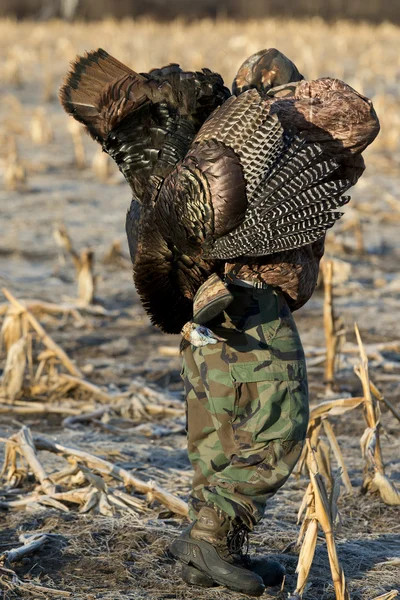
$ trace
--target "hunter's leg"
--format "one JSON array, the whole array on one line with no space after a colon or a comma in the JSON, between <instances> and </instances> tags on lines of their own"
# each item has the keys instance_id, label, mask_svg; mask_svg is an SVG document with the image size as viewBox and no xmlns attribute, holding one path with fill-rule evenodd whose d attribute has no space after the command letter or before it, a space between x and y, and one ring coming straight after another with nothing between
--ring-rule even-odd
<instances>
[{"instance_id":1,"label":"hunter's leg","mask_svg":"<svg viewBox=\"0 0 400 600\"><path fill-rule=\"evenodd\" d=\"M217 472L224 469L230 463L224 452L213 420L205 387L208 383L203 381L198 366L194 360L191 347L187 347L183 354L183 367L182 374L186 396L188 455L194 471L189 507L190 518L194 519L200 510L206 503L203 492L204 487L208 485L211 477Z\"/></svg>"},{"instance_id":2,"label":"hunter's leg","mask_svg":"<svg viewBox=\"0 0 400 600\"><path fill-rule=\"evenodd\" d=\"M209 503L218 507L232 518L238 518L251 530L263 515L266 503L286 481L298 461L305 438L308 421L308 389L304 354L294 321L282 296L273 289L238 290L235 286L236 299L229 311L230 322L242 326L241 332L231 328L218 330L218 334L227 339L224 343L196 349L193 356L201 374L207 396L209 410L224 453L230 459L224 468L216 469L203 489L203 497Z\"/></svg>"}]
</instances>

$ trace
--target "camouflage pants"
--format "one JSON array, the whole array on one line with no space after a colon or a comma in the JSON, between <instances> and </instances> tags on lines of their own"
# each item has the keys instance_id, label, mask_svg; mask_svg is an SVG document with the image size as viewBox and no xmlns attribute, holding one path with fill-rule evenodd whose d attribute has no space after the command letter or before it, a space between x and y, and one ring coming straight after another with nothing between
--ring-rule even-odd
<instances>
[{"instance_id":1,"label":"camouflage pants","mask_svg":"<svg viewBox=\"0 0 400 600\"><path fill-rule=\"evenodd\" d=\"M188 346L184 351L183 377L187 399L188 451L194 474L190 503L190 514L193 519L205 503L216 505L233 518L238 517L251 529L262 517L266 503L286 481L298 460L304 442L309 414L306 366L301 342L291 313L282 294L271 287L265 289L230 286L234 300L225 313L208 323L212 331L227 341L201 347Z\"/></svg>"}]
</instances>

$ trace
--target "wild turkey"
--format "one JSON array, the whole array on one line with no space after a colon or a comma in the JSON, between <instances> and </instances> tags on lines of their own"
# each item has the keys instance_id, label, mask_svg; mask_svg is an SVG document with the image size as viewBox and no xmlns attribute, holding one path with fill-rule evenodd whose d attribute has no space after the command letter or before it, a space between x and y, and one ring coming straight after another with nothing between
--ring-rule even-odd
<instances>
[{"instance_id":1,"label":"wild turkey","mask_svg":"<svg viewBox=\"0 0 400 600\"><path fill-rule=\"evenodd\" d=\"M334 210L349 201L344 194L360 175L364 167L360 152L377 136L379 125L371 103L341 82L329 79L307 82L290 67L286 76L280 69L280 54L258 53L257 60L248 59L240 69L234 84L238 96L231 96L220 76L206 69L201 72L184 72L176 64L139 75L101 50L77 59L65 81L60 96L64 109L85 125L88 131L115 160L131 186L133 197L126 224L136 288L153 322L166 332L177 333L192 316L192 300L199 287L213 271L222 274L227 264L240 262L254 273L272 265L271 273L280 272L284 291L284 275L280 269L289 255L295 266L298 252L308 254L321 246L326 230L342 215ZM276 83L284 83L292 76L298 83L270 89ZM268 64L276 67L267 77ZM243 77L250 88L243 91Z\"/></svg>"}]
</instances>

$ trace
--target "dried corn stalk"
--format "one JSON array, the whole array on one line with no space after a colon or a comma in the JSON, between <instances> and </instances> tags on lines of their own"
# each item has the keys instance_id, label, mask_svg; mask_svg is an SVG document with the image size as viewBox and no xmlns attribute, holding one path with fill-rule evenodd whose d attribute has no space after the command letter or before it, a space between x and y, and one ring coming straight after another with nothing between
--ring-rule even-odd
<instances>
[{"instance_id":1,"label":"dried corn stalk","mask_svg":"<svg viewBox=\"0 0 400 600\"><path fill-rule=\"evenodd\" d=\"M76 264L78 283L78 297L83 305L89 305L94 303L94 299L96 284L96 279L93 273L94 265L94 252L90 249L85 249L81 251L78 264Z\"/></svg>"},{"instance_id":2,"label":"dried corn stalk","mask_svg":"<svg viewBox=\"0 0 400 600\"><path fill-rule=\"evenodd\" d=\"M6 478L10 486L15 482L19 484L26 478L27 470L18 466L18 459L25 459L39 484L31 495L16 498L14 493L11 500L1 503L3 508L23 508L34 503L47 504L65 512L69 510L62 502L73 502L80 505L80 512L97 511L104 515L112 516L115 506L129 511L146 510L143 500L133 497L126 493L111 486L109 482L115 480L123 483L126 488L132 488L141 494L146 494L148 502L156 500L175 513L186 516L188 512L187 503L151 481L147 482L141 480L117 465L81 450L70 448L41 437L32 438L30 430L24 426L18 433L12 436L6 443L5 461L0 475ZM68 468L58 473L48 475L36 455L37 449L54 453L63 457L71 463ZM90 485L76 489L64 489L69 485L80 485L86 482Z\"/></svg>"},{"instance_id":3,"label":"dried corn stalk","mask_svg":"<svg viewBox=\"0 0 400 600\"><path fill-rule=\"evenodd\" d=\"M72 593L64 590L53 588L45 587L29 581L25 581L19 578L15 572L15 571L0 564L0 580L4 594L6 594L6 590L11 590L23 595L28 594L35 598L47 598L50 596L62 596L63 598L70 597ZM4 599L8 596L4 595Z\"/></svg>"},{"instance_id":4,"label":"dried corn stalk","mask_svg":"<svg viewBox=\"0 0 400 600\"><path fill-rule=\"evenodd\" d=\"M8 440L5 445L4 460L0 475L0 480L2 477L6 481L9 488L16 488L21 486L28 476L28 471L24 464L18 465L17 454L17 445L12 440Z\"/></svg>"},{"instance_id":5,"label":"dried corn stalk","mask_svg":"<svg viewBox=\"0 0 400 600\"><path fill-rule=\"evenodd\" d=\"M400 421L400 414L399 412L393 405L380 391L372 381L370 379L370 388L372 393L378 401L379 401L385 404L396 418Z\"/></svg>"},{"instance_id":6,"label":"dried corn stalk","mask_svg":"<svg viewBox=\"0 0 400 600\"><path fill-rule=\"evenodd\" d=\"M356 252L361 255L365 253L365 248L364 239L361 222L359 217L355 212L355 216L342 224L341 228L341 232L351 231L353 233L356 243Z\"/></svg>"},{"instance_id":7,"label":"dried corn stalk","mask_svg":"<svg viewBox=\"0 0 400 600\"><path fill-rule=\"evenodd\" d=\"M335 594L337 600L346 600L350 599L343 571L338 559L333 530L337 515L336 503L338 495L338 487L337 482L333 485L331 494L328 495L323 479L319 473L317 461L310 440L307 440L308 452L307 466L310 474L310 483L307 489L299 514L300 517L305 508L305 514L298 541L303 540L296 571L298 574L297 587L291 598L301 598L307 582L316 547L319 525L324 532L326 539L328 554Z\"/></svg>"},{"instance_id":8,"label":"dried corn stalk","mask_svg":"<svg viewBox=\"0 0 400 600\"><path fill-rule=\"evenodd\" d=\"M73 375L80 377L82 376L78 368L74 365L66 354L59 345L54 342L30 311L13 296L7 289L3 288L2 292L5 296L15 308L26 316L26 320L37 335L41 342L56 355L65 368Z\"/></svg>"},{"instance_id":9,"label":"dried corn stalk","mask_svg":"<svg viewBox=\"0 0 400 600\"><path fill-rule=\"evenodd\" d=\"M310 406L310 418L308 428L307 436L310 440L314 450L319 470L326 480L329 485L333 482L332 478L330 458L328 449L325 443L320 440L321 425L326 433L331 448L341 470L340 475L348 493L353 491L346 466L338 443L333 431L332 427L328 420L329 415L335 416L344 414L360 405L365 401L363 397L349 398L337 399L323 402L320 404ZM308 452L308 446L305 444L297 469L297 474L306 471Z\"/></svg>"},{"instance_id":10,"label":"dried corn stalk","mask_svg":"<svg viewBox=\"0 0 400 600\"><path fill-rule=\"evenodd\" d=\"M27 337L21 337L18 341L12 344L8 351L6 363L1 381L1 387L3 390L5 395L9 400L14 401L21 391L23 387L25 371L27 359Z\"/></svg>"},{"instance_id":11,"label":"dried corn stalk","mask_svg":"<svg viewBox=\"0 0 400 600\"><path fill-rule=\"evenodd\" d=\"M9 306L5 317L2 326L0 334L0 349L4 349L7 354L11 347L11 346L17 342L22 336L22 330L21 315L20 311L15 310L13 307Z\"/></svg>"},{"instance_id":12,"label":"dried corn stalk","mask_svg":"<svg viewBox=\"0 0 400 600\"><path fill-rule=\"evenodd\" d=\"M396 598L398 598L400 592L396 590L393 590L389 592L379 596L373 599L374 600L393 600Z\"/></svg>"},{"instance_id":13,"label":"dried corn stalk","mask_svg":"<svg viewBox=\"0 0 400 600\"><path fill-rule=\"evenodd\" d=\"M361 358L360 364L355 368L355 372L359 378L362 384L364 396L364 414L367 426L360 441L362 453L365 460L363 488L364 491L379 491L381 497L384 502L390 505L400 505L400 494L386 475L385 475L380 443L380 409L379 405L372 395L368 369L368 359L363 345L358 327L355 324L355 330Z\"/></svg>"},{"instance_id":14,"label":"dried corn stalk","mask_svg":"<svg viewBox=\"0 0 400 600\"><path fill-rule=\"evenodd\" d=\"M82 411L93 410L95 407L94 400L109 404L116 400L97 386L85 380L82 374L64 351L46 332L40 323L25 305L20 302L7 290L3 288L3 292L10 304L2 329L2 345L7 351L6 363L0 385L0 392L3 402L0 406L0 413L15 412L20 414L47 413L63 413L67 415L75 415ZM46 396L53 404L47 407L43 402L24 402L17 399L22 390L31 398ZM81 401L80 410L72 406L67 397L71 393ZM32 339L34 343L35 356L32 355ZM5 405L4 400L12 402ZM89 397L91 404L87 403Z\"/></svg>"},{"instance_id":15,"label":"dried corn stalk","mask_svg":"<svg viewBox=\"0 0 400 600\"><path fill-rule=\"evenodd\" d=\"M328 394L332 392L334 383L335 365L338 343L338 338L336 330L333 303L332 283L333 273L333 262L329 260L330 261L324 261L323 266L324 298L324 308L323 312L324 318L324 325L327 351L326 356L325 376L326 392Z\"/></svg>"},{"instance_id":16,"label":"dried corn stalk","mask_svg":"<svg viewBox=\"0 0 400 600\"><path fill-rule=\"evenodd\" d=\"M93 171L96 176L101 182L105 183L110 179L111 166L110 159L107 153L103 151L101 147L99 147L96 152L92 161L92 167Z\"/></svg>"},{"instance_id":17,"label":"dried corn stalk","mask_svg":"<svg viewBox=\"0 0 400 600\"><path fill-rule=\"evenodd\" d=\"M336 460L340 468L340 476L345 486L347 493L352 493L353 491L352 485L349 476L339 444L335 435L331 424L328 419L323 419L323 427Z\"/></svg>"},{"instance_id":18,"label":"dried corn stalk","mask_svg":"<svg viewBox=\"0 0 400 600\"><path fill-rule=\"evenodd\" d=\"M30 430L25 426L12 438L18 445L18 449L23 456L30 467L34 475L41 485L42 489L45 493L50 495L55 493L56 489L39 460L38 459Z\"/></svg>"},{"instance_id":19,"label":"dried corn stalk","mask_svg":"<svg viewBox=\"0 0 400 600\"><path fill-rule=\"evenodd\" d=\"M119 240L115 240L112 244L110 248L105 255L102 262L108 265L114 265L123 268L131 268L132 266L131 260L127 258L122 251L121 247L121 243Z\"/></svg>"},{"instance_id":20,"label":"dried corn stalk","mask_svg":"<svg viewBox=\"0 0 400 600\"><path fill-rule=\"evenodd\" d=\"M65 226L61 225L55 230L54 235L57 243L62 247L66 254L70 254L75 267L78 285L78 298L81 305L86 306L93 305L96 285L96 278L94 274L94 252L90 249L83 249L80 254L75 250L70 237Z\"/></svg>"}]
</instances>

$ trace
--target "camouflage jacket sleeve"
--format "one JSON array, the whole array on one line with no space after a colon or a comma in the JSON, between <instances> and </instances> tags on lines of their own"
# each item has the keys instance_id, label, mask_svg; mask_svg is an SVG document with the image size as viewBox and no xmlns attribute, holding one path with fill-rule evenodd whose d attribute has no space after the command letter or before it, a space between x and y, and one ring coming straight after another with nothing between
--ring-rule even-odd
<instances>
[{"instance_id":1,"label":"camouflage jacket sleeve","mask_svg":"<svg viewBox=\"0 0 400 600\"><path fill-rule=\"evenodd\" d=\"M270 90L271 113L277 114L283 125L289 129L295 126L297 130L306 132L309 139L323 144L325 156L335 156L339 161L341 166L334 176L338 178L347 177L355 184L364 170L365 166L361 153L375 138L379 131L379 122L370 100L361 95L346 84L336 79L325 78L314 81L303 81ZM324 238L316 242L298 249L275 254L249 262L241 268L237 276L244 279L258 279L277 287L283 291L292 310L296 310L305 304L311 296L317 283L320 260L324 252Z\"/></svg>"}]
</instances>

